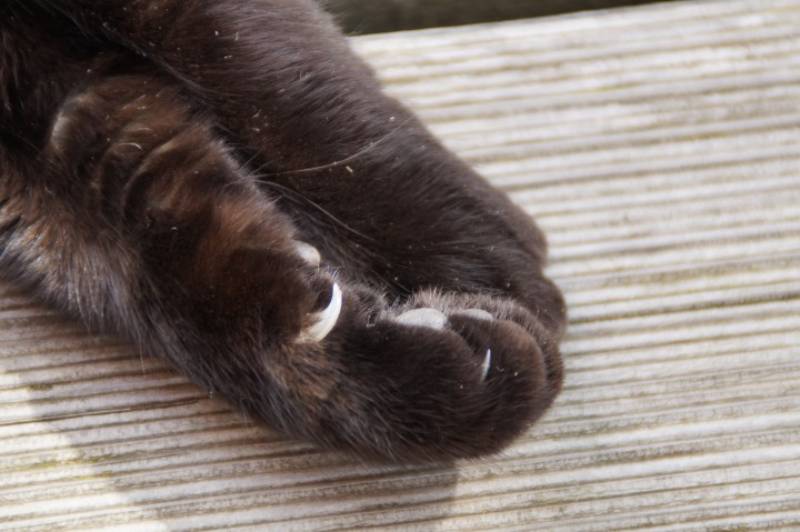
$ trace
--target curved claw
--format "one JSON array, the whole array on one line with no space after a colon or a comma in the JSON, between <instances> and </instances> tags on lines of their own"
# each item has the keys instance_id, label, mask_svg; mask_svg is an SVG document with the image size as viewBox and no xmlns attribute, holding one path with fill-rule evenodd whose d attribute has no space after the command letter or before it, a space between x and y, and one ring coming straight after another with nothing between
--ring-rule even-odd
<instances>
[{"instance_id":1,"label":"curved claw","mask_svg":"<svg viewBox=\"0 0 800 532\"><path fill-rule=\"evenodd\" d=\"M316 318L315 323L301 334L301 341L322 341L330 333L337 323L342 307L342 293L337 283L333 283L332 288L332 293L330 302L326 308L315 315Z\"/></svg>"},{"instance_id":2,"label":"curved claw","mask_svg":"<svg viewBox=\"0 0 800 532\"><path fill-rule=\"evenodd\" d=\"M469 309L458 311L458 314L468 316L475 319L486 321L493 321L494 317L488 312L484 310L476 308Z\"/></svg>"},{"instance_id":3,"label":"curved claw","mask_svg":"<svg viewBox=\"0 0 800 532\"><path fill-rule=\"evenodd\" d=\"M485 380L488 375L491 366L492 358L492 354L491 349L487 349L486 354L481 366L481 381L485 381Z\"/></svg>"}]
</instances>

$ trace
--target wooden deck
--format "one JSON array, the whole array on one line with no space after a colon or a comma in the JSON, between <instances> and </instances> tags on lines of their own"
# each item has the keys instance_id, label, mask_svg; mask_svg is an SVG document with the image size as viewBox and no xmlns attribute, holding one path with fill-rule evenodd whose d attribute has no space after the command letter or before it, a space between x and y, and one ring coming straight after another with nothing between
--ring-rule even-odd
<instances>
[{"instance_id":1,"label":"wooden deck","mask_svg":"<svg viewBox=\"0 0 800 532\"><path fill-rule=\"evenodd\" d=\"M514 447L495 459L448 468L366 467L334 453L322 453L243 422L222 402L208 397L156 361L110 340L90 336L4 285L0 302L0 528L45 530L102 528L137 531L248 527L261 530L323 530L373 526L427 530L482 529L600 531L644 527L666 530L800 529L800 0L688 1L549 19L359 38L354 45L375 65L394 93L412 105L437 132L540 221L552 243L551 274L568 293L572 327L563 348L568 372L565 391L550 414Z\"/></svg>"}]
</instances>

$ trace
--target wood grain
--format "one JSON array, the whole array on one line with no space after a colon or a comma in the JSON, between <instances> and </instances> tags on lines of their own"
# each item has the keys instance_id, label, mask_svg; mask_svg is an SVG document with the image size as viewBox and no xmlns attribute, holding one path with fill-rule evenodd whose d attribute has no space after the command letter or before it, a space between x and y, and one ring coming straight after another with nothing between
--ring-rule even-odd
<instances>
[{"instance_id":1,"label":"wood grain","mask_svg":"<svg viewBox=\"0 0 800 532\"><path fill-rule=\"evenodd\" d=\"M136 530L236 529L315 530L400 527L412 530L618 530L645 527L660 530L800 528L800 58L800 0L726 0L680 2L577 16L359 38L353 45L373 63L392 93L409 103L453 149L465 156L540 221L552 243L551 273L566 290L572 322L564 350L568 372L565 392L547 418L501 457L451 468L373 467L285 439L249 424L156 361L110 339L95 337L35 304L11 286L0 285L0 528L27 530L89 529Z\"/></svg>"}]
</instances>

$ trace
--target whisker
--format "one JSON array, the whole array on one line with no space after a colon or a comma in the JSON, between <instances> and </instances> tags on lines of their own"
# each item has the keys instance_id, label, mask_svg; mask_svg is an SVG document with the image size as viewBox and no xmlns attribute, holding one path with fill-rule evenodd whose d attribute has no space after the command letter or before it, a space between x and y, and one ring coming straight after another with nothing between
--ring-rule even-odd
<instances>
[{"instance_id":1,"label":"whisker","mask_svg":"<svg viewBox=\"0 0 800 532\"><path fill-rule=\"evenodd\" d=\"M313 207L340 227L368 241L375 241L373 238L353 228L317 203L298 192L290 188L271 181L256 179L257 183L273 188L277 189L286 194L286 199L297 201L299 200Z\"/></svg>"},{"instance_id":2,"label":"whisker","mask_svg":"<svg viewBox=\"0 0 800 532\"><path fill-rule=\"evenodd\" d=\"M401 131L406 124L412 119L409 117L402 121L391 131L380 138L371 142L358 151L343 159L329 163L317 166L271 173L265 174L261 174L261 177L265 178L310 173L342 166L354 161L360 157L368 153L394 136ZM256 174L263 168L263 165L255 170Z\"/></svg>"}]
</instances>

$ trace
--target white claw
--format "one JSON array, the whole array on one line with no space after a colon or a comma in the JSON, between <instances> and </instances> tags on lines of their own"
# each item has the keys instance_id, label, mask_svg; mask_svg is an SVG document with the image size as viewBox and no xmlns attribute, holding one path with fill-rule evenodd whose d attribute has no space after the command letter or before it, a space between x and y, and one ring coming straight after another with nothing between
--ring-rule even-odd
<instances>
[{"instance_id":1,"label":"white claw","mask_svg":"<svg viewBox=\"0 0 800 532\"><path fill-rule=\"evenodd\" d=\"M318 250L313 246L304 242L298 241L296 243L296 250L299 255L307 262L312 266L319 267L321 263L321 256Z\"/></svg>"},{"instance_id":2,"label":"white claw","mask_svg":"<svg viewBox=\"0 0 800 532\"><path fill-rule=\"evenodd\" d=\"M397 317L396 321L404 325L426 327L439 330L444 329L448 318L438 310L431 308L420 308L408 311Z\"/></svg>"},{"instance_id":3,"label":"white claw","mask_svg":"<svg viewBox=\"0 0 800 532\"><path fill-rule=\"evenodd\" d=\"M342 307L342 292L338 285L334 283L332 289L331 301L325 309L315 315L316 320L314 324L301 334L301 341L313 341L318 342L324 340L335 326L338 320Z\"/></svg>"},{"instance_id":4,"label":"white claw","mask_svg":"<svg viewBox=\"0 0 800 532\"><path fill-rule=\"evenodd\" d=\"M458 311L458 315L465 315L471 317L475 319L486 321L492 321L494 318L490 313L481 309L473 308L470 309Z\"/></svg>"},{"instance_id":5,"label":"white claw","mask_svg":"<svg viewBox=\"0 0 800 532\"><path fill-rule=\"evenodd\" d=\"M481 375L481 381L484 381L488 375L491 366L492 358L492 354L491 349L487 349L485 357L481 367L482 374Z\"/></svg>"}]
</instances>

